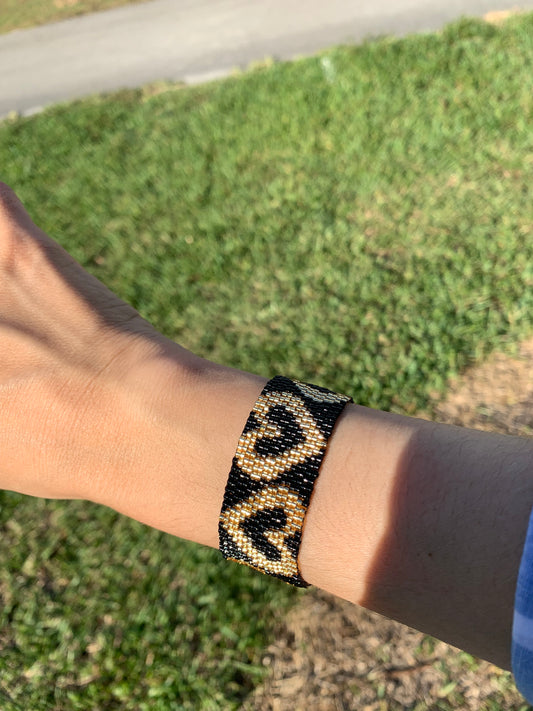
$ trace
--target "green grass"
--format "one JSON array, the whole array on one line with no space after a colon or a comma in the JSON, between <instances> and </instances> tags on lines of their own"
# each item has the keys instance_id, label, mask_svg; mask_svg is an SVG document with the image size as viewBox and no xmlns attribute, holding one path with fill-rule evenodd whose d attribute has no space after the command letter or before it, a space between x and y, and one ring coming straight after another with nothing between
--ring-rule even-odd
<instances>
[{"instance_id":1,"label":"green grass","mask_svg":"<svg viewBox=\"0 0 533 711\"><path fill-rule=\"evenodd\" d=\"M4 493L0 498L2 518L2 554L0 576L1 613L0 634L0 707L4 711L66 709L133 709L137 711L182 709L215 711L235 707L262 674L259 653L273 624L280 585L267 585L262 577L243 569L244 575L235 576L231 566L221 564L219 554L159 533L106 510L78 502L63 504L41 501L32 502ZM281 594L281 611L288 599Z\"/></svg>"},{"instance_id":2,"label":"green grass","mask_svg":"<svg viewBox=\"0 0 533 711\"><path fill-rule=\"evenodd\" d=\"M358 403L408 413L426 409L445 392L447 379L496 348L509 349L533 329L533 211L530 192L533 176L533 15L525 15L498 28L465 19L439 34L376 42L356 48L335 48L315 58L269 66L212 85L164 91L139 90L58 107L36 117L8 121L0 126L0 176L17 190L36 220L90 270L165 333L204 357L269 376L281 372L349 392ZM6 494L1 497L0 624L0 689L12 697L0 703L2 709L234 709L261 675L261 654L280 612L299 595L287 586L221 560L219 554L159 534L107 510L80 503L52 503ZM505 699L495 691L495 709Z\"/></svg>"},{"instance_id":3,"label":"green grass","mask_svg":"<svg viewBox=\"0 0 533 711\"><path fill-rule=\"evenodd\" d=\"M145 1L143 0L0 0L0 34L16 29L20 29L65 19L76 16L107 9L121 5Z\"/></svg>"}]
</instances>

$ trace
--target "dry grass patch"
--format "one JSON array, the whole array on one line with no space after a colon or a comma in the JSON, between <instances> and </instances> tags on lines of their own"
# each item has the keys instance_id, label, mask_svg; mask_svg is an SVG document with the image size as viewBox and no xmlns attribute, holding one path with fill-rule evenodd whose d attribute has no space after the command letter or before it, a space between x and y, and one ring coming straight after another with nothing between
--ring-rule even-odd
<instances>
[{"instance_id":1,"label":"dry grass patch","mask_svg":"<svg viewBox=\"0 0 533 711\"><path fill-rule=\"evenodd\" d=\"M503 23L512 16L521 13L526 12L517 6L507 10L495 11L488 12L484 16L484 20L490 24L499 25Z\"/></svg>"}]
</instances>

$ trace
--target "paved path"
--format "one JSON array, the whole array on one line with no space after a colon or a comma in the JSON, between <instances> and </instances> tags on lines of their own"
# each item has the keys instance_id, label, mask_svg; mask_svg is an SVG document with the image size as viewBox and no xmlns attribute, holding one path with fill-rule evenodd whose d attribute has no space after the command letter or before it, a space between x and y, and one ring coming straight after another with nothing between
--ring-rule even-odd
<instances>
[{"instance_id":1,"label":"paved path","mask_svg":"<svg viewBox=\"0 0 533 711\"><path fill-rule=\"evenodd\" d=\"M30 113L45 105L102 91L135 86L158 79L182 80L193 83L227 73L237 66L243 68L253 60L271 56L285 60L299 54L309 54L336 43L360 41L365 38L386 34L402 35L410 32L436 29L462 15L482 15L489 11L517 7L533 9L533 0L326 0L177 0L151 0L144 3L119 8L28 30L16 31L0 37L0 118L11 111Z\"/></svg>"}]
</instances>

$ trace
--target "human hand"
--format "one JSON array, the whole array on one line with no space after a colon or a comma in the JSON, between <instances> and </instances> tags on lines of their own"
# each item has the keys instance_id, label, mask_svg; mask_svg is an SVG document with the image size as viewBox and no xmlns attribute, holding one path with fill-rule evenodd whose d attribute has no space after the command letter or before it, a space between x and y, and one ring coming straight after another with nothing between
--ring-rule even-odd
<instances>
[{"instance_id":1,"label":"human hand","mask_svg":"<svg viewBox=\"0 0 533 711\"><path fill-rule=\"evenodd\" d=\"M88 273L63 249L34 224L12 190L0 184L0 487L42 497L67 498L94 498L105 472L106 481L132 461L132 451L137 450L141 417L138 404L142 396L139 382L149 363L161 362L172 349L174 372L180 359L185 364L194 357L155 331L133 308L122 301L94 277ZM152 370L151 395L158 390L153 378L163 381L164 377L159 369L157 377Z\"/></svg>"},{"instance_id":2,"label":"human hand","mask_svg":"<svg viewBox=\"0 0 533 711\"><path fill-rule=\"evenodd\" d=\"M216 547L218 543L218 516L229 467L242 426L266 379L207 362L161 335L132 308L81 267L61 246L35 225L12 190L0 182L0 488L40 497L85 499L105 504L131 517L172 534Z\"/></svg>"}]
</instances>

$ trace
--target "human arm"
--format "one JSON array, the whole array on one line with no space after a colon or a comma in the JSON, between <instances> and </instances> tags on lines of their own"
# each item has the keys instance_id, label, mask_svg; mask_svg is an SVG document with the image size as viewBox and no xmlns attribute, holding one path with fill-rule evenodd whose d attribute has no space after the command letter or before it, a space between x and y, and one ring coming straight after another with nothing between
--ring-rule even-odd
<instances>
[{"instance_id":1,"label":"human arm","mask_svg":"<svg viewBox=\"0 0 533 711\"><path fill-rule=\"evenodd\" d=\"M204 361L164 337L82 268L31 222L19 202L7 188L0 188L0 487L38 496L87 499L104 504L156 528L205 545L218 548L218 519L231 461L244 423L267 379ZM508 669L513 595L529 513L533 504L532 443L528 440L476 432L350 405L339 419L322 466L306 520L299 561L303 577L310 583L448 641Z\"/></svg>"}]
</instances>

